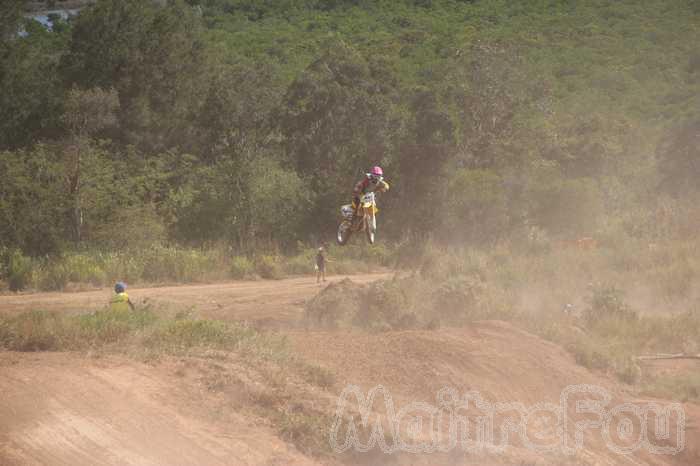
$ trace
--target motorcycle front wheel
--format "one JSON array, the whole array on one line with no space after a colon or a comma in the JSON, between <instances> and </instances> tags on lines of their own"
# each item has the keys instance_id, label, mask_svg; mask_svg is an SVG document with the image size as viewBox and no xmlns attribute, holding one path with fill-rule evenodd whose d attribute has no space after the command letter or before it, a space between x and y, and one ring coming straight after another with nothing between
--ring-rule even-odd
<instances>
[{"instance_id":1,"label":"motorcycle front wheel","mask_svg":"<svg viewBox=\"0 0 700 466\"><path fill-rule=\"evenodd\" d=\"M341 223L338 228L336 240L339 245L345 245L349 240L352 233L351 226L350 222L346 220Z\"/></svg>"},{"instance_id":2,"label":"motorcycle front wheel","mask_svg":"<svg viewBox=\"0 0 700 466\"><path fill-rule=\"evenodd\" d=\"M364 220L365 222L365 230L368 243L372 245L375 243L376 228L376 224L373 216L367 215Z\"/></svg>"}]
</instances>

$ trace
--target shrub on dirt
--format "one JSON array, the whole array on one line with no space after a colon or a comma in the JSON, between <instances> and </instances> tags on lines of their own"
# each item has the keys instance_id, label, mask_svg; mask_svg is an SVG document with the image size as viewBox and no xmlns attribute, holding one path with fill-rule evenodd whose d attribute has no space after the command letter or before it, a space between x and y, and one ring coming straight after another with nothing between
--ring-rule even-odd
<instances>
[{"instance_id":1,"label":"shrub on dirt","mask_svg":"<svg viewBox=\"0 0 700 466\"><path fill-rule=\"evenodd\" d=\"M693 263L687 257L681 257L672 263L667 265L656 268L650 272L652 282L655 286L657 293L666 302L681 301L689 297L693 291L693 287L696 282L697 272Z\"/></svg>"},{"instance_id":2,"label":"shrub on dirt","mask_svg":"<svg viewBox=\"0 0 700 466\"><path fill-rule=\"evenodd\" d=\"M304 275L314 273L315 257L315 251L310 249L295 256L285 259L282 266L283 272L287 275Z\"/></svg>"},{"instance_id":3,"label":"shrub on dirt","mask_svg":"<svg viewBox=\"0 0 700 466\"><path fill-rule=\"evenodd\" d=\"M3 318L0 322L0 347L14 351L48 351L60 349L60 337L63 332L62 326L63 320L59 314L32 311L9 318Z\"/></svg>"},{"instance_id":4,"label":"shrub on dirt","mask_svg":"<svg viewBox=\"0 0 700 466\"><path fill-rule=\"evenodd\" d=\"M305 319L309 325L325 328L338 328L351 326L359 309L362 305L366 295L365 286L357 284L346 278L340 281L329 284L322 292L317 295L306 304L305 313Z\"/></svg>"},{"instance_id":5,"label":"shrub on dirt","mask_svg":"<svg viewBox=\"0 0 700 466\"><path fill-rule=\"evenodd\" d=\"M148 251L144 260L143 279L152 282L165 281L170 280L180 282L193 282L205 280L211 275L212 271L219 269L216 257L212 254L197 250L189 250L172 247L155 247Z\"/></svg>"},{"instance_id":6,"label":"shrub on dirt","mask_svg":"<svg viewBox=\"0 0 700 466\"><path fill-rule=\"evenodd\" d=\"M231 259L230 274L232 278L241 280L244 279L251 279L254 275L254 265L252 261L244 256L236 256Z\"/></svg>"},{"instance_id":7,"label":"shrub on dirt","mask_svg":"<svg viewBox=\"0 0 700 466\"><path fill-rule=\"evenodd\" d=\"M106 284L110 285L120 280L125 280L129 283L135 283L142 280L144 268L144 262L140 253L117 252L119 253L98 253L100 261L105 272Z\"/></svg>"},{"instance_id":8,"label":"shrub on dirt","mask_svg":"<svg viewBox=\"0 0 700 466\"><path fill-rule=\"evenodd\" d=\"M98 261L96 256L92 256L85 254L73 254L65 257L62 262L64 267L67 271L69 281L76 283L88 283L95 286L99 286L105 283L105 273Z\"/></svg>"},{"instance_id":9,"label":"shrub on dirt","mask_svg":"<svg viewBox=\"0 0 700 466\"><path fill-rule=\"evenodd\" d=\"M230 324L219 321L207 320L194 320L184 319L169 322L162 326L153 334L152 339L160 345L185 349L197 346L206 346L218 348L236 348L240 342L254 337L256 332L251 328L236 324Z\"/></svg>"},{"instance_id":10,"label":"shrub on dirt","mask_svg":"<svg viewBox=\"0 0 700 466\"><path fill-rule=\"evenodd\" d=\"M646 396L651 396L675 400L681 402L696 402L700 401L700 374L696 373L690 373L681 375L673 376L664 375L653 380L646 384L642 389L642 394Z\"/></svg>"},{"instance_id":11,"label":"shrub on dirt","mask_svg":"<svg viewBox=\"0 0 700 466\"><path fill-rule=\"evenodd\" d=\"M418 318L411 309L401 280L377 281L364 290L364 296L354 319L354 324L359 327L363 327L371 329L397 329L412 328L417 326Z\"/></svg>"},{"instance_id":12,"label":"shrub on dirt","mask_svg":"<svg viewBox=\"0 0 700 466\"><path fill-rule=\"evenodd\" d=\"M433 300L436 311L444 322L454 324L465 323L484 316L479 313L480 305L485 292L485 285L478 276L458 276L449 279L439 285L433 293Z\"/></svg>"},{"instance_id":13,"label":"shrub on dirt","mask_svg":"<svg viewBox=\"0 0 700 466\"><path fill-rule=\"evenodd\" d=\"M335 374L331 371L321 366L305 363L299 363L297 371L306 382L312 385L315 385L324 388L332 387L335 383Z\"/></svg>"},{"instance_id":14,"label":"shrub on dirt","mask_svg":"<svg viewBox=\"0 0 700 466\"><path fill-rule=\"evenodd\" d=\"M86 284L93 286L101 286L107 283L106 276L98 255L78 254L69 254L64 256L51 259L44 262L39 270L38 288L45 291L63 290L67 287L69 283Z\"/></svg>"},{"instance_id":15,"label":"shrub on dirt","mask_svg":"<svg viewBox=\"0 0 700 466\"><path fill-rule=\"evenodd\" d=\"M609 355L605 354L598 345L586 339L579 339L574 344L569 346L569 350L574 356L577 363L587 368L592 369L606 370L611 367L611 363Z\"/></svg>"},{"instance_id":16,"label":"shrub on dirt","mask_svg":"<svg viewBox=\"0 0 700 466\"><path fill-rule=\"evenodd\" d=\"M618 287L607 285L594 285L591 294L588 298L589 306L584 313L584 319L588 327L606 325L610 320L617 321L632 321L637 319L637 313L628 305L624 299L624 294Z\"/></svg>"},{"instance_id":17,"label":"shrub on dirt","mask_svg":"<svg viewBox=\"0 0 700 466\"><path fill-rule=\"evenodd\" d=\"M615 359L613 365L613 369L616 376L622 381L629 384L635 384L639 383L642 377L642 372L641 368L633 356L623 356Z\"/></svg>"},{"instance_id":18,"label":"shrub on dirt","mask_svg":"<svg viewBox=\"0 0 700 466\"><path fill-rule=\"evenodd\" d=\"M341 260L334 259L334 262L328 265L328 269L334 273L344 275L364 273L369 273L372 271L373 267L371 263L356 259L339 259Z\"/></svg>"},{"instance_id":19,"label":"shrub on dirt","mask_svg":"<svg viewBox=\"0 0 700 466\"><path fill-rule=\"evenodd\" d=\"M208 320L190 319L174 319L160 316L149 308L134 310L115 310L107 309L84 315L74 315L37 311L23 313L13 317L0 317L0 348L16 351L62 351L92 348L97 349L120 343L115 349L125 349L131 346L142 347L169 352L180 352L196 348L212 348L247 351L261 357L273 359L283 354L282 348L286 343L273 336L261 335L252 328L239 324Z\"/></svg>"},{"instance_id":20,"label":"shrub on dirt","mask_svg":"<svg viewBox=\"0 0 700 466\"><path fill-rule=\"evenodd\" d=\"M430 299L420 279L413 277L376 282L369 285L358 285L347 279L330 285L306 304L306 320L309 325L327 328L356 327L374 330L390 330L414 328L427 328L434 319Z\"/></svg>"},{"instance_id":21,"label":"shrub on dirt","mask_svg":"<svg viewBox=\"0 0 700 466\"><path fill-rule=\"evenodd\" d=\"M38 288L43 291L59 291L65 289L69 282L69 271L61 262L53 262L55 263L45 264L40 270L38 282Z\"/></svg>"},{"instance_id":22,"label":"shrub on dirt","mask_svg":"<svg viewBox=\"0 0 700 466\"><path fill-rule=\"evenodd\" d=\"M321 413L313 412L307 412L304 410L292 411L286 410L279 413L274 423L277 427L283 439L291 442L301 451L305 454L316 457L326 455L331 452L328 440L328 430L333 421L330 417Z\"/></svg>"},{"instance_id":23,"label":"shrub on dirt","mask_svg":"<svg viewBox=\"0 0 700 466\"><path fill-rule=\"evenodd\" d=\"M255 262L255 269L259 276L265 279L271 279L277 280L285 278L285 274L281 264L279 258L269 255L264 255L257 258Z\"/></svg>"},{"instance_id":24,"label":"shrub on dirt","mask_svg":"<svg viewBox=\"0 0 700 466\"><path fill-rule=\"evenodd\" d=\"M31 282L33 269L33 264L31 258L24 256L20 251L16 250L9 254L7 266L7 274L9 289L12 291L20 291L28 288Z\"/></svg>"}]
</instances>

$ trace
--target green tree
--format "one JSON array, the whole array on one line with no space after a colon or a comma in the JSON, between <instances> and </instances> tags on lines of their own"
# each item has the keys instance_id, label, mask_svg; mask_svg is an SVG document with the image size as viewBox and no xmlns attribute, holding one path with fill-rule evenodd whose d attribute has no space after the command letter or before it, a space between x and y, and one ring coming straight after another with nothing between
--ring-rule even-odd
<instances>
[{"instance_id":1,"label":"green tree","mask_svg":"<svg viewBox=\"0 0 700 466\"><path fill-rule=\"evenodd\" d=\"M71 138L69 143L66 147L66 167L68 175L68 194L73 203L72 216L73 233L74 241L78 242L82 241L83 213L83 200L85 196L83 192L83 186L86 182L85 169L85 157L91 153L91 139L95 134L116 123L115 113L119 105L116 92L95 88L84 91L74 89L69 92L65 104L65 112L63 116L63 121L70 131ZM99 181L93 177L88 177L87 182Z\"/></svg>"},{"instance_id":2,"label":"green tree","mask_svg":"<svg viewBox=\"0 0 700 466\"><path fill-rule=\"evenodd\" d=\"M60 53L65 43L65 34L51 33L36 21L24 21L26 36L0 40L0 148L18 148L35 142L37 138L55 135L59 126L58 120L61 112L61 99L63 91L56 72ZM16 22L10 21L9 30L15 30Z\"/></svg>"},{"instance_id":3,"label":"green tree","mask_svg":"<svg viewBox=\"0 0 700 466\"><path fill-rule=\"evenodd\" d=\"M340 202L348 199L354 182L368 166L390 159L394 140L399 129L394 112L395 82L379 60L368 62L360 53L341 42L334 42L290 85L285 98L280 124L287 156L295 163L300 173L309 180L309 187L318 197L317 210L307 226L316 231L327 231L333 225L327 219L336 217L335 212Z\"/></svg>"},{"instance_id":4,"label":"green tree","mask_svg":"<svg viewBox=\"0 0 700 466\"><path fill-rule=\"evenodd\" d=\"M441 212L446 236L449 241L460 243L478 244L493 243L508 234L509 218L508 202L502 179L492 171L482 170L459 169L451 174L448 184L446 201Z\"/></svg>"},{"instance_id":5,"label":"green tree","mask_svg":"<svg viewBox=\"0 0 700 466\"><path fill-rule=\"evenodd\" d=\"M149 150L185 146L191 134L191 121L197 113L202 96L201 80L206 56L200 36L200 22L192 7L179 0L172 1L161 7L152 2L136 0L101 0L79 14L73 29L70 47L62 62L62 73L67 83L84 89L96 87L117 89L120 105L118 116L123 140Z\"/></svg>"},{"instance_id":6,"label":"green tree","mask_svg":"<svg viewBox=\"0 0 700 466\"><path fill-rule=\"evenodd\" d=\"M6 45L6 41L10 41L14 39L18 33L21 21L23 8L26 3L26 0L4 0L0 6L0 44Z\"/></svg>"},{"instance_id":7,"label":"green tree","mask_svg":"<svg viewBox=\"0 0 700 466\"><path fill-rule=\"evenodd\" d=\"M168 198L169 209L179 212L174 217L173 230L178 239L189 243L198 244L226 241L242 249L292 244L301 230L301 225L312 207L312 198L301 178L292 170L285 168L271 156L257 153L255 157L222 158L214 165L200 168L190 174Z\"/></svg>"},{"instance_id":8,"label":"green tree","mask_svg":"<svg viewBox=\"0 0 700 466\"><path fill-rule=\"evenodd\" d=\"M274 141L274 130L271 118L272 114L279 109L280 102L284 89L275 82L274 69L269 66L262 65L256 66L235 65L231 66L217 66L213 72L207 95L196 122L198 137L198 149L209 159L220 153L241 154L245 151L267 146Z\"/></svg>"},{"instance_id":9,"label":"green tree","mask_svg":"<svg viewBox=\"0 0 700 466\"><path fill-rule=\"evenodd\" d=\"M62 249L68 235L69 227L67 214L70 210L70 204L64 190L64 181L65 167L55 150L45 145L38 145L31 150L5 151L0 153L0 171L3 175L3 181L0 185L0 246L11 248L17 247L29 254L36 255L56 252Z\"/></svg>"}]
</instances>

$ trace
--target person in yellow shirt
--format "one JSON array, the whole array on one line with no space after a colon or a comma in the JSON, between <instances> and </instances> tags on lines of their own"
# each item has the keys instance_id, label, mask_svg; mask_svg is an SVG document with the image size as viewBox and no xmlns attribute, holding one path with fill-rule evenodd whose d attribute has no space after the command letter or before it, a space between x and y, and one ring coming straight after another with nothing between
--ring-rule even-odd
<instances>
[{"instance_id":1,"label":"person in yellow shirt","mask_svg":"<svg viewBox=\"0 0 700 466\"><path fill-rule=\"evenodd\" d=\"M133 304L130 300L128 295L126 292L126 284L122 282L118 282L115 286L115 294L112 298L110 302L110 310L123 311L130 309L133 311L135 308Z\"/></svg>"}]
</instances>

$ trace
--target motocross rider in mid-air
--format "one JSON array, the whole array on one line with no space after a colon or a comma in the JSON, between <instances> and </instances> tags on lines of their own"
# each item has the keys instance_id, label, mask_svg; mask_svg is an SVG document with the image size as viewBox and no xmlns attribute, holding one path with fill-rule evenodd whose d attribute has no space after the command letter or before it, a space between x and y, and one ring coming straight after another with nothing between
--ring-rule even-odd
<instances>
[{"instance_id":1,"label":"motocross rider in mid-air","mask_svg":"<svg viewBox=\"0 0 700 466\"><path fill-rule=\"evenodd\" d=\"M364 178L355 185L353 192L353 200L352 204L356 218L359 214L360 196L370 192L384 192L389 190L389 185L383 178L383 171L381 167L376 166L371 169L370 173L367 173Z\"/></svg>"}]
</instances>

